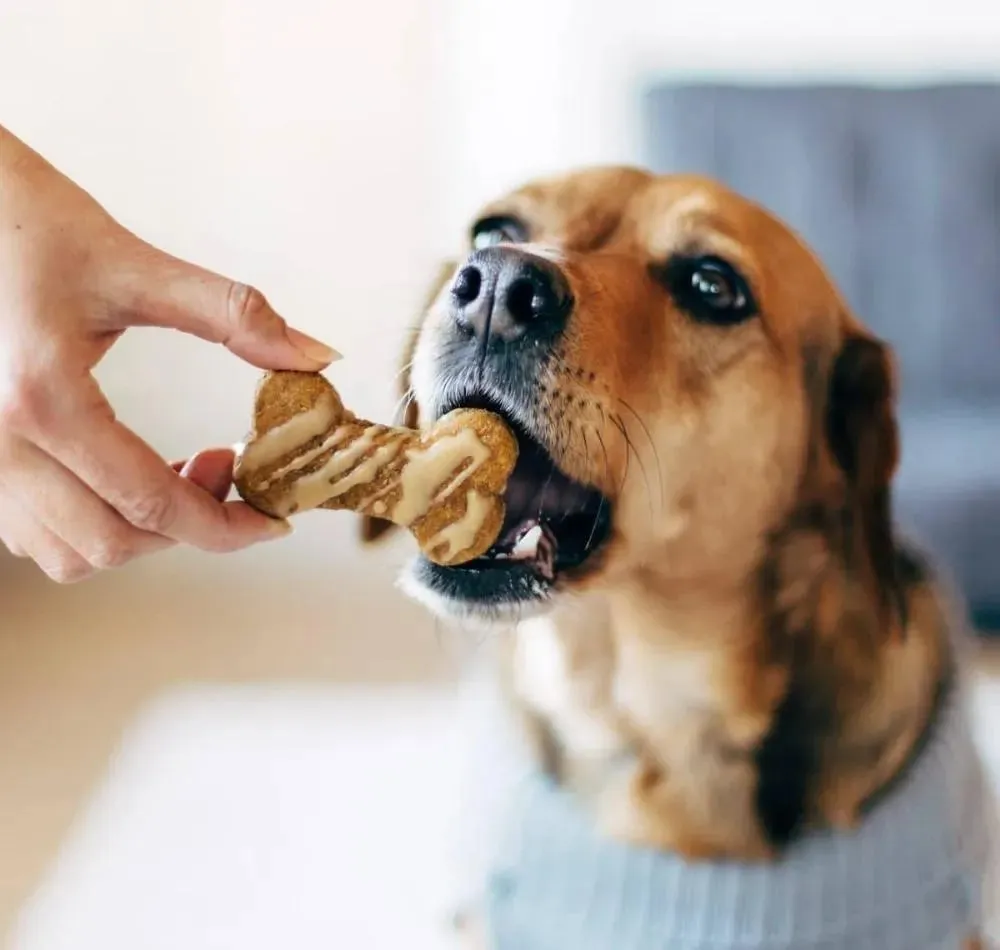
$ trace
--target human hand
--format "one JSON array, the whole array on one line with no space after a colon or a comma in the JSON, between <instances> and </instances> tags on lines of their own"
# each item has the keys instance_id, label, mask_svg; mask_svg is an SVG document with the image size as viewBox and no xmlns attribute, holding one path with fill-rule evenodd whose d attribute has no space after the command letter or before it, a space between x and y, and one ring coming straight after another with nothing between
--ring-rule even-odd
<instances>
[{"instance_id":1,"label":"human hand","mask_svg":"<svg viewBox=\"0 0 1000 950\"><path fill-rule=\"evenodd\" d=\"M91 371L130 325L173 328L223 345L239 357L260 368L317 371L337 357L333 350L286 325L258 291L181 261L149 246L112 219L92 198L0 126L0 538L14 554L31 557L53 580L71 582L180 542L208 551L231 551L288 533L287 523L265 517L241 502L225 502L231 486L233 452L213 449L171 466L118 420Z\"/></svg>"}]
</instances>

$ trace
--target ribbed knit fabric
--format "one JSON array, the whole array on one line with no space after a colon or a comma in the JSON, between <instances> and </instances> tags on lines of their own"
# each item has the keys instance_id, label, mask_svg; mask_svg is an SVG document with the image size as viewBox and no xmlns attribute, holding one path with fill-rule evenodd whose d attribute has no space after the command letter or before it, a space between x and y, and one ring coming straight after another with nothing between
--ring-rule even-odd
<instances>
[{"instance_id":1,"label":"ribbed knit fabric","mask_svg":"<svg viewBox=\"0 0 1000 950\"><path fill-rule=\"evenodd\" d=\"M487 886L486 915L492 950L962 950L965 939L980 931L993 816L991 799L975 753L959 692L950 698L926 747L899 786L872 811L857 833L816 833L798 842L780 862L771 865L718 862L688 863L673 855L628 847L600 837L571 796L536 774L520 782L509 805Z\"/></svg>"}]
</instances>

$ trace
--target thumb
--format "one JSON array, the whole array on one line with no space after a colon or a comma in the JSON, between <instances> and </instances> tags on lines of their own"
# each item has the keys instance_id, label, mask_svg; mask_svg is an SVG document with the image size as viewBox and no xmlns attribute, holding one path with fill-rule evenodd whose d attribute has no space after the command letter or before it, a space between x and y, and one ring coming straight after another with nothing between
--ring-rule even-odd
<instances>
[{"instance_id":1,"label":"thumb","mask_svg":"<svg viewBox=\"0 0 1000 950\"><path fill-rule=\"evenodd\" d=\"M138 262L124 274L126 300L120 324L156 326L175 329L223 345L240 358L262 369L317 371L340 358L340 354L327 345L289 326L258 290L173 257L146 245Z\"/></svg>"}]
</instances>

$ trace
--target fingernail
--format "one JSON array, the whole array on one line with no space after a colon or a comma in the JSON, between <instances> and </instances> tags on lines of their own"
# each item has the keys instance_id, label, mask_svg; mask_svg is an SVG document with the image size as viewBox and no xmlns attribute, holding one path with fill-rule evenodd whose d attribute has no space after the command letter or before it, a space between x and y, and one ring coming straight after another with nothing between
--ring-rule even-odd
<instances>
[{"instance_id":1,"label":"fingernail","mask_svg":"<svg viewBox=\"0 0 1000 950\"><path fill-rule=\"evenodd\" d=\"M268 524L268 538L272 538L276 539L290 535L293 531L293 527L289 521L281 519L269 519Z\"/></svg>"},{"instance_id":2,"label":"fingernail","mask_svg":"<svg viewBox=\"0 0 1000 950\"><path fill-rule=\"evenodd\" d=\"M326 364L342 359L341 354L327 345L311 337L292 327L288 327L285 332L290 343L301 353L311 360Z\"/></svg>"}]
</instances>

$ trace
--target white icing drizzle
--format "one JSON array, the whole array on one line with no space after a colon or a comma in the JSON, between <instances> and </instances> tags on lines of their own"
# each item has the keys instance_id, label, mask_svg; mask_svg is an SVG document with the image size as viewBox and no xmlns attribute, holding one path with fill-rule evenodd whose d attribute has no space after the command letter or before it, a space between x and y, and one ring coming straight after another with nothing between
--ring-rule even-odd
<instances>
[{"instance_id":1,"label":"white icing drizzle","mask_svg":"<svg viewBox=\"0 0 1000 950\"><path fill-rule=\"evenodd\" d=\"M337 403L333 394L325 393L320 397L315 406L294 416L256 438L247 445L242 455L242 464L251 469L258 469L274 463L299 447L326 433L335 421L338 409Z\"/></svg>"},{"instance_id":2,"label":"white icing drizzle","mask_svg":"<svg viewBox=\"0 0 1000 950\"><path fill-rule=\"evenodd\" d=\"M453 557L472 546L476 539L484 521L490 510L489 499L471 488L466 495L466 510L462 517L433 535L423 547L431 554L442 545L447 545L443 555L439 555L440 559L447 562Z\"/></svg>"},{"instance_id":3,"label":"white icing drizzle","mask_svg":"<svg viewBox=\"0 0 1000 950\"><path fill-rule=\"evenodd\" d=\"M332 493L330 497L335 498L345 494L357 486L369 484L387 464L393 461L399 453L403 440L395 439L384 444L374 451L371 456L361 462L345 475L331 484Z\"/></svg>"},{"instance_id":4,"label":"white icing drizzle","mask_svg":"<svg viewBox=\"0 0 1000 950\"><path fill-rule=\"evenodd\" d=\"M392 521L406 527L427 512L432 503L440 501L451 494L475 472L490 456L489 450L473 429L462 429L409 450L399 478L401 493L392 513ZM467 466L442 488L449 476L467 460Z\"/></svg>"},{"instance_id":5,"label":"white icing drizzle","mask_svg":"<svg viewBox=\"0 0 1000 950\"><path fill-rule=\"evenodd\" d=\"M382 478L382 487L372 491L355 506L359 511L370 505L372 512L406 528L428 513L431 507L454 495L490 457L490 450L471 427L421 441L417 433L349 421L330 431L341 409L333 396L326 395L312 408L302 412L252 441L243 452L243 466L250 468L266 467L320 436L326 436L318 445L295 456L269 475L260 488L264 491L330 453L317 469L296 479L284 491L276 508L281 516L316 508L353 490ZM462 515L439 531L423 546L429 553L445 547L440 559L447 561L473 545L491 509L489 497L469 487ZM383 498L398 488L399 495L392 507Z\"/></svg>"},{"instance_id":6,"label":"white icing drizzle","mask_svg":"<svg viewBox=\"0 0 1000 950\"><path fill-rule=\"evenodd\" d=\"M355 439L340 451L335 451L326 462L314 471L302 477L289 487L284 503L285 510L308 510L319 506L350 488L339 489L340 476L348 472L375 446L375 436L385 431L385 426L371 425L359 431ZM364 463L364 473L368 477L356 477L351 486L368 482L377 473L377 466L371 465L372 459L379 458L381 465L390 460L399 452L398 437L385 444Z\"/></svg>"},{"instance_id":7,"label":"white icing drizzle","mask_svg":"<svg viewBox=\"0 0 1000 950\"><path fill-rule=\"evenodd\" d=\"M344 425L339 427L326 439L316 447L303 453L302 455L294 457L290 462L271 473L270 477L260 484L261 491L266 491L274 484L289 474L304 468L313 461L349 439L353 433L357 431L356 426Z\"/></svg>"}]
</instances>

